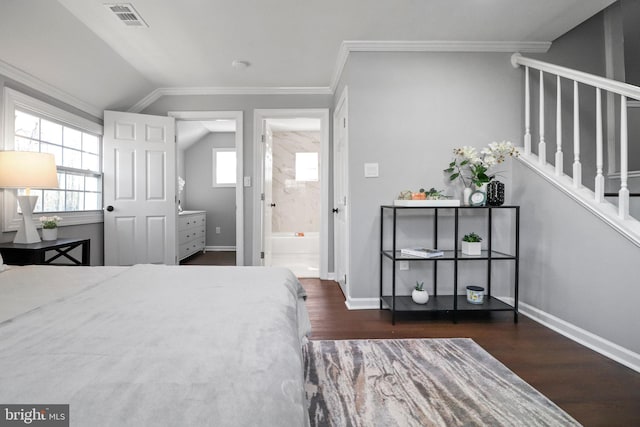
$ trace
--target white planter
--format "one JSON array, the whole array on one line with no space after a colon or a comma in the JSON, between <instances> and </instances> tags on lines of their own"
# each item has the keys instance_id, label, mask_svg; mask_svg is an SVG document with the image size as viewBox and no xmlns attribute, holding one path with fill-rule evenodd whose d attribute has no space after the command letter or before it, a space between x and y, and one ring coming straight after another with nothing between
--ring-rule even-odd
<instances>
[{"instance_id":1,"label":"white planter","mask_svg":"<svg viewBox=\"0 0 640 427\"><path fill-rule=\"evenodd\" d=\"M57 228L49 229L44 229L43 227L42 232L42 240L47 241L57 240L58 230Z\"/></svg>"},{"instance_id":2,"label":"white planter","mask_svg":"<svg viewBox=\"0 0 640 427\"><path fill-rule=\"evenodd\" d=\"M470 242L462 241L462 254L469 255L481 255L481 242Z\"/></svg>"},{"instance_id":3,"label":"white planter","mask_svg":"<svg viewBox=\"0 0 640 427\"><path fill-rule=\"evenodd\" d=\"M425 304L427 303L429 299L429 295L427 291L426 290L420 291L419 291L415 289L412 292L412 298L415 303L420 304Z\"/></svg>"}]
</instances>

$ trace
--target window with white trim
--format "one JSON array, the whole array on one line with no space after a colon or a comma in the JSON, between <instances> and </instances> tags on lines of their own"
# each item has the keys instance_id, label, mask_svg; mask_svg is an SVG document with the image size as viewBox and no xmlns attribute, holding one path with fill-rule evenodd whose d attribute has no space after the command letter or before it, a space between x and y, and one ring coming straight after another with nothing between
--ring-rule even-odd
<instances>
[{"instance_id":1,"label":"window with white trim","mask_svg":"<svg viewBox=\"0 0 640 427\"><path fill-rule=\"evenodd\" d=\"M236 171L236 167L237 161L235 148L213 148L213 178L212 187L235 187L237 182Z\"/></svg>"},{"instance_id":2,"label":"window with white trim","mask_svg":"<svg viewBox=\"0 0 640 427\"><path fill-rule=\"evenodd\" d=\"M31 194L40 196L33 213L55 213L63 218L61 226L98 222L102 221L102 126L84 118L6 87L3 93L4 100L5 138L3 150L46 152L54 155L57 167L59 185L58 189L45 190L31 189ZM15 228L19 217L15 190L4 190L4 213L3 230L7 231ZM18 190L18 194L22 194L25 190Z\"/></svg>"}]
</instances>

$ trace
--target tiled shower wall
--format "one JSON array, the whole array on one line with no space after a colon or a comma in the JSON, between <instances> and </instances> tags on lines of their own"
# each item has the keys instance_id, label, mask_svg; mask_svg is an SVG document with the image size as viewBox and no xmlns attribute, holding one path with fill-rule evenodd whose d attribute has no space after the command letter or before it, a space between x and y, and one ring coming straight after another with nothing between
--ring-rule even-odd
<instances>
[{"instance_id":1,"label":"tiled shower wall","mask_svg":"<svg viewBox=\"0 0 640 427\"><path fill-rule=\"evenodd\" d=\"M272 228L273 232L308 232L320 230L320 181L295 181L295 153L302 152L320 152L320 132L314 131L275 131L273 135L273 201L276 205L273 212L273 221Z\"/></svg>"}]
</instances>

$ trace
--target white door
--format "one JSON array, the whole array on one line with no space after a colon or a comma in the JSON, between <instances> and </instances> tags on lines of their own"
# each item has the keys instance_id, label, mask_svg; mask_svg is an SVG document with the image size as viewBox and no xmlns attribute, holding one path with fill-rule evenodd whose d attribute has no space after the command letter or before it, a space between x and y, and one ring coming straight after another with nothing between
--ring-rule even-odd
<instances>
[{"instance_id":1,"label":"white door","mask_svg":"<svg viewBox=\"0 0 640 427\"><path fill-rule=\"evenodd\" d=\"M176 218L177 212L176 189L176 161L175 118L109 111L104 112L103 158L104 162L104 251L105 265L131 265L141 263L176 264Z\"/></svg>"},{"instance_id":2,"label":"white door","mask_svg":"<svg viewBox=\"0 0 640 427\"><path fill-rule=\"evenodd\" d=\"M347 106L346 87L334 113L334 204L333 208L334 216L334 268L336 279L340 285L345 296L349 295L347 287L349 258L349 241L348 222L349 218L348 203L348 147Z\"/></svg>"},{"instance_id":3,"label":"white door","mask_svg":"<svg viewBox=\"0 0 640 427\"><path fill-rule=\"evenodd\" d=\"M264 209L263 222L263 246L264 256L263 265L268 266L272 266L272 231L273 211L276 207L273 198L273 137L272 132L264 120L263 126L265 138L264 139L264 170L263 189L264 199L263 203Z\"/></svg>"}]
</instances>

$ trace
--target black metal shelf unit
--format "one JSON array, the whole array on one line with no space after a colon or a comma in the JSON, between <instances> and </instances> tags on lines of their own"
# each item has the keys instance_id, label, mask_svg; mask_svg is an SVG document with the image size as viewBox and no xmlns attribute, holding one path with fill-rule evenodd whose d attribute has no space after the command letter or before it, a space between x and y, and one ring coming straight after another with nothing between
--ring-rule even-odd
<instances>
[{"instance_id":1,"label":"black metal shelf unit","mask_svg":"<svg viewBox=\"0 0 640 427\"><path fill-rule=\"evenodd\" d=\"M392 313L392 323L395 324L396 312L451 312L454 323L457 312L488 311L513 311L515 324L518 320L519 234L519 206L491 206L473 207L469 206L451 207L403 206L381 205L380 220L380 310L385 304ZM398 222L401 212L415 211L428 210L433 212L433 236L434 248L438 248L438 216L440 211L447 211L450 217L452 210L454 219L453 250L445 250L442 257L424 258L402 254L397 244L397 232ZM410 296L396 296L396 263L400 261L410 261L433 262L433 292L427 304L415 304ZM486 213L487 230L486 249L478 256L463 255L459 249L459 219L461 211L482 211ZM472 304L467 302L466 295L458 295L458 271L460 262L484 260L487 264L486 290L483 304ZM515 222L514 249L513 254L493 250L492 244L493 230L493 210L512 210ZM492 296L491 289L491 272L493 262L502 262L509 261L514 262L514 275L513 279L514 295L514 304L510 305ZM437 286L438 262L453 262L453 295L438 295ZM385 258L391 261L391 294L385 294L383 290ZM392 230L391 248L385 248L385 219L391 215Z\"/></svg>"}]
</instances>

